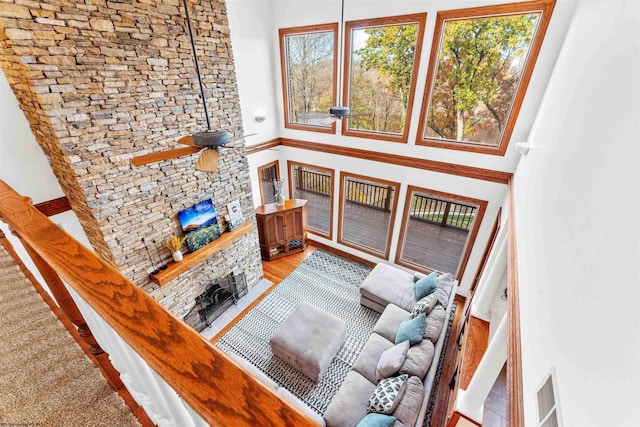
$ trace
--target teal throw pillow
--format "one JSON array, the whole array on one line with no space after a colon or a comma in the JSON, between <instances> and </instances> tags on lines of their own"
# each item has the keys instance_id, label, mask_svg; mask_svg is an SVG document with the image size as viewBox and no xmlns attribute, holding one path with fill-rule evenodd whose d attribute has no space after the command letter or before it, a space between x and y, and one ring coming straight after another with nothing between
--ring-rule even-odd
<instances>
[{"instance_id":1,"label":"teal throw pillow","mask_svg":"<svg viewBox=\"0 0 640 427\"><path fill-rule=\"evenodd\" d=\"M396 334L395 341L395 345L407 340L413 345L421 342L422 341L426 323L426 313L422 313L412 319L401 322Z\"/></svg>"},{"instance_id":2,"label":"teal throw pillow","mask_svg":"<svg viewBox=\"0 0 640 427\"><path fill-rule=\"evenodd\" d=\"M422 278L415 283L415 288L416 300L420 300L430 294L436 289L437 285L437 272L435 271L430 274Z\"/></svg>"},{"instance_id":3,"label":"teal throw pillow","mask_svg":"<svg viewBox=\"0 0 640 427\"><path fill-rule=\"evenodd\" d=\"M370 413L362 419L357 425L357 427L389 427L395 422L396 418L392 416L378 413Z\"/></svg>"}]
</instances>

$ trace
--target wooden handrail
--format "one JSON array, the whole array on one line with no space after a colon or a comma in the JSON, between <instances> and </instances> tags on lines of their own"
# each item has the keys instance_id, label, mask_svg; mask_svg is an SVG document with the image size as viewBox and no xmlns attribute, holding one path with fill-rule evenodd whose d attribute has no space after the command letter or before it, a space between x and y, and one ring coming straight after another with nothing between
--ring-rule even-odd
<instances>
[{"instance_id":1,"label":"wooden handrail","mask_svg":"<svg viewBox=\"0 0 640 427\"><path fill-rule=\"evenodd\" d=\"M315 424L312 420L280 397L204 339L199 334L169 312L151 297L92 252L84 247L34 208L29 199L21 196L0 179L0 216L21 239L98 313L111 328L122 338L210 425L302 426Z\"/></svg>"},{"instance_id":2,"label":"wooden handrail","mask_svg":"<svg viewBox=\"0 0 640 427\"><path fill-rule=\"evenodd\" d=\"M514 186L513 179L510 179L509 184L508 248L508 260L507 265L509 305L507 314L508 326L507 371L507 425L514 427L525 427L524 417L523 384L520 326L519 295L517 257L517 242L516 238Z\"/></svg>"}]
</instances>

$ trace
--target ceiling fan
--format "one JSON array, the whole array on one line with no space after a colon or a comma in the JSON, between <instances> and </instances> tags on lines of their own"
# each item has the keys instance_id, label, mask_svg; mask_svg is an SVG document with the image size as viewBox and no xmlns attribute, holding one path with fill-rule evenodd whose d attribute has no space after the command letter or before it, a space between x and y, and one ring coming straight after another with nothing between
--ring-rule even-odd
<instances>
[{"instance_id":1,"label":"ceiling fan","mask_svg":"<svg viewBox=\"0 0 640 427\"><path fill-rule=\"evenodd\" d=\"M207 131L194 133L181 138L176 142L185 146L185 147L162 151L134 157L131 162L133 166L138 166L197 153L201 153L194 169L209 172L216 172L219 158L219 149L227 144L255 134L245 135L233 137L231 133L225 130L211 130L209 114L206 102L205 92L200 71L200 67L191 23L188 8L187 0L183 0L186 16L186 20L193 52L198 81L207 124ZM237 148L235 147L225 147L228 148Z\"/></svg>"},{"instance_id":2,"label":"ceiling fan","mask_svg":"<svg viewBox=\"0 0 640 427\"><path fill-rule=\"evenodd\" d=\"M341 0L341 22L339 38L339 53L338 51L339 59L339 86L338 97L342 96L343 74L343 52L342 52L344 40L344 28L345 24L344 17L344 0ZM328 117L319 121L324 125L328 125L344 118L351 117L349 106L344 106L338 105L329 107L329 117Z\"/></svg>"}]
</instances>

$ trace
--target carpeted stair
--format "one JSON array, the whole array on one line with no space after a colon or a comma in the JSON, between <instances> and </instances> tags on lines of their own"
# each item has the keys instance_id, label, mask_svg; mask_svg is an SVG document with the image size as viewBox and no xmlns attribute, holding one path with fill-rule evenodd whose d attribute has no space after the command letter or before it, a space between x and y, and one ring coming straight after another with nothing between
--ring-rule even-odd
<instances>
[{"instance_id":1,"label":"carpeted stair","mask_svg":"<svg viewBox=\"0 0 640 427\"><path fill-rule=\"evenodd\" d=\"M0 425L75 426L136 426L140 425L124 402L109 385L98 369L87 357L40 296L4 247L0 243Z\"/></svg>"}]
</instances>

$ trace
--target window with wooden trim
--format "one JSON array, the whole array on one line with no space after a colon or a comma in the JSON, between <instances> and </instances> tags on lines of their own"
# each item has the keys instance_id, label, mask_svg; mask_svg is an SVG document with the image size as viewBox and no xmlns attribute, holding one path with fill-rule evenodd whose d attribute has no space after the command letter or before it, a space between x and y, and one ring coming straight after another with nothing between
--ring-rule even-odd
<instances>
[{"instance_id":1,"label":"window with wooden trim","mask_svg":"<svg viewBox=\"0 0 640 427\"><path fill-rule=\"evenodd\" d=\"M279 164L278 159L274 161L258 167L258 176L260 188L261 204L275 203L275 190L273 180L280 180Z\"/></svg>"},{"instance_id":2,"label":"window with wooden trim","mask_svg":"<svg viewBox=\"0 0 640 427\"><path fill-rule=\"evenodd\" d=\"M421 48L426 18L426 13L347 22L345 26L345 73L344 98L351 109L351 114L347 119L342 121L342 131L344 135L364 137L399 142L406 142L411 114Z\"/></svg>"},{"instance_id":3,"label":"window with wooden trim","mask_svg":"<svg viewBox=\"0 0 640 427\"><path fill-rule=\"evenodd\" d=\"M487 204L486 201L479 200L413 186L409 186L406 201L396 259L397 264L424 272L437 271L444 273L452 273L457 279L461 280L472 247Z\"/></svg>"},{"instance_id":4,"label":"window with wooden trim","mask_svg":"<svg viewBox=\"0 0 640 427\"><path fill-rule=\"evenodd\" d=\"M335 104L337 65L336 61L337 53L337 35L338 23L282 29L279 30L280 39L281 59L285 121L285 127L290 128L331 133L335 133L335 124L330 121L328 111L331 106Z\"/></svg>"},{"instance_id":5,"label":"window with wooden trim","mask_svg":"<svg viewBox=\"0 0 640 427\"><path fill-rule=\"evenodd\" d=\"M400 187L399 183L342 172L341 174L340 191L339 224L338 242L384 259L388 259L393 224L397 207L397 196Z\"/></svg>"},{"instance_id":6,"label":"window with wooden trim","mask_svg":"<svg viewBox=\"0 0 640 427\"><path fill-rule=\"evenodd\" d=\"M306 210L307 212L307 226L309 230L314 233L330 239L332 238L333 188L334 190L334 170L320 167L312 165L288 161L290 193L295 198L303 199L307 200Z\"/></svg>"},{"instance_id":7,"label":"window with wooden trim","mask_svg":"<svg viewBox=\"0 0 640 427\"><path fill-rule=\"evenodd\" d=\"M437 16L418 137L417 144L492 154L504 155L508 145L549 21L555 0L536 1L439 12Z\"/></svg>"}]
</instances>

